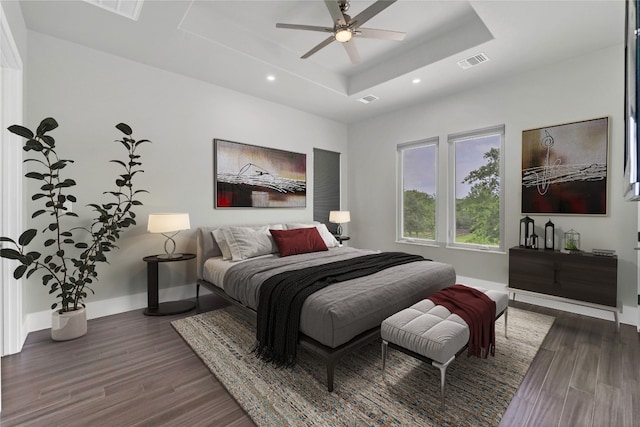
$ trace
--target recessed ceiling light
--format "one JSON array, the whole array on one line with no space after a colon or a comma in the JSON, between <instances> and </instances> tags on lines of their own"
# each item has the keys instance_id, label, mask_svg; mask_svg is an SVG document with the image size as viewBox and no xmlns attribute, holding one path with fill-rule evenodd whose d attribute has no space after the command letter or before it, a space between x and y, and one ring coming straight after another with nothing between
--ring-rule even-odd
<instances>
[{"instance_id":1,"label":"recessed ceiling light","mask_svg":"<svg viewBox=\"0 0 640 427\"><path fill-rule=\"evenodd\" d=\"M375 101L379 99L380 98L372 94L368 94L370 95L367 95L362 98L358 99L358 101L364 104L367 104L371 102Z\"/></svg>"},{"instance_id":2,"label":"recessed ceiling light","mask_svg":"<svg viewBox=\"0 0 640 427\"><path fill-rule=\"evenodd\" d=\"M416 84L421 82L421 79L419 78L414 78L412 81L412 83Z\"/></svg>"},{"instance_id":3,"label":"recessed ceiling light","mask_svg":"<svg viewBox=\"0 0 640 427\"><path fill-rule=\"evenodd\" d=\"M272 81L271 82L276 80L276 77L273 75L269 75L266 77L268 81Z\"/></svg>"}]
</instances>

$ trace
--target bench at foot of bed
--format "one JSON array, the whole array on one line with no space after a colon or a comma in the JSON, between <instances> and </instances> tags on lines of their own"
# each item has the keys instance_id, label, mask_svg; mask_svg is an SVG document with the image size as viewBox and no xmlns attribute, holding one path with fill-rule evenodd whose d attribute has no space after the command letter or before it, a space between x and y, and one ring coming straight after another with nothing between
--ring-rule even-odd
<instances>
[{"instance_id":1,"label":"bench at foot of bed","mask_svg":"<svg viewBox=\"0 0 640 427\"><path fill-rule=\"evenodd\" d=\"M430 299L425 299L395 314L384 320L381 327L383 375L385 370L388 348L391 347L411 356L431 364L441 370L441 397L443 410L445 405L445 392L446 370L456 357L466 349L469 341L469 327L460 316L453 314L443 306L435 305ZM507 336L507 319L508 293L473 287L483 292L496 303L496 319L505 313L505 336Z\"/></svg>"}]
</instances>

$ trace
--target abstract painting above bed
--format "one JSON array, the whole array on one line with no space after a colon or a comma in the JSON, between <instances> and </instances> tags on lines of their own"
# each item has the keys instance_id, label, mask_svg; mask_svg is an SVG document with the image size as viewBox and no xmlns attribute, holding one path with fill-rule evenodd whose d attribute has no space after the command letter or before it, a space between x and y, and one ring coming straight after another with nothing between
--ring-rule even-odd
<instances>
[{"instance_id":1,"label":"abstract painting above bed","mask_svg":"<svg viewBox=\"0 0 640 427\"><path fill-rule=\"evenodd\" d=\"M298 153L218 139L214 139L214 208L265 208L276 207L281 208L306 206L306 154Z\"/></svg>"}]
</instances>

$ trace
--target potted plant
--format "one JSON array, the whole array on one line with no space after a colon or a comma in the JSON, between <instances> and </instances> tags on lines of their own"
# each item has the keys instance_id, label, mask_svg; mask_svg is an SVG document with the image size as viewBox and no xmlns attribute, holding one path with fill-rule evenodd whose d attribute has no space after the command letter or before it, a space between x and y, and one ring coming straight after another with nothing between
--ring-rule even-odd
<instances>
[{"instance_id":1,"label":"potted plant","mask_svg":"<svg viewBox=\"0 0 640 427\"><path fill-rule=\"evenodd\" d=\"M117 247L116 242L125 228L136 224L133 208L143 204L136 198L143 190L134 190L133 177L142 171L140 157L137 153L138 146L149 140L133 140L132 129L122 122L116 126L124 135L118 142L127 150L125 160L110 160L123 168L123 172L115 179L115 190L103 192L111 201L104 203L89 204L95 214L93 220L78 224L79 216L65 208L66 201L77 202L76 197L68 192L77 184L73 179L62 179L61 171L74 161L59 158L55 150L55 139L48 133L59 126L54 118L44 118L35 132L23 126L15 125L8 127L9 131L26 139L23 149L34 156L23 161L35 165L34 169L26 173L26 177L40 182L41 186L30 198L35 201L42 201L43 207L32 214L32 219L47 214L50 218L49 224L41 230L30 228L23 232L17 240L7 237L0 237L3 246L0 250L0 257L19 261L13 273L15 279L26 278L37 272L42 273L42 284L49 287L49 294L55 294L58 301L52 304L52 338L57 341L80 337L86 333L86 316L84 302L88 291L94 293L90 286L98 280L97 263L107 262L107 254ZM27 250L27 246L39 240L40 244L38 250Z\"/></svg>"}]
</instances>

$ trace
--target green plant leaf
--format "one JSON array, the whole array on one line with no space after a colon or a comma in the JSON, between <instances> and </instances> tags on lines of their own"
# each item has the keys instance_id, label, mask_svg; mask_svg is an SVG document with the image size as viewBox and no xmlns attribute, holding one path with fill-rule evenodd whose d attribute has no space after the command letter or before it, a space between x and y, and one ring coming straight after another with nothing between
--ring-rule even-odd
<instances>
[{"instance_id":1,"label":"green plant leaf","mask_svg":"<svg viewBox=\"0 0 640 427\"><path fill-rule=\"evenodd\" d=\"M16 244L16 243L13 239L6 237L2 236L4 237L0 237L0 242L10 242L14 244Z\"/></svg>"},{"instance_id":2,"label":"green plant leaf","mask_svg":"<svg viewBox=\"0 0 640 427\"><path fill-rule=\"evenodd\" d=\"M1 249L0 250L0 257L8 259L19 260L23 258L23 256L17 250L9 248L3 248Z\"/></svg>"},{"instance_id":3,"label":"green plant leaf","mask_svg":"<svg viewBox=\"0 0 640 427\"><path fill-rule=\"evenodd\" d=\"M55 139L52 137L48 135L43 135L41 138L42 141L50 147L53 148L55 147Z\"/></svg>"},{"instance_id":4,"label":"green plant leaf","mask_svg":"<svg viewBox=\"0 0 640 427\"><path fill-rule=\"evenodd\" d=\"M118 129L126 135L130 136L133 132L130 126L124 123L120 123L116 125L117 130Z\"/></svg>"},{"instance_id":5,"label":"green plant leaf","mask_svg":"<svg viewBox=\"0 0 640 427\"><path fill-rule=\"evenodd\" d=\"M38 270L38 266L35 266L37 267L33 267L31 270L30 269L27 273L26 277L27 279L31 277L30 276Z\"/></svg>"},{"instance_id":6,"label":"green plant leaf","mask_svg":"<svg viewBox=\"0 0 640 427\"><path fill-rule=\"evenodd\" d=\"M33 139L29 139L23 148L23 150L27 152L31 150L37 151L39 152L43 151L44 147L43 146L39 141ZM32 159L28 159L24 161L26 162L27 160L36 161Z\"/></svg>"},{"instance_id":7,"label":"green plant leaf","mask_svg":"<svg viewBox=\"0 0 640 427\"><path fill-rule=\"evenodd\" d=\"M37 193L32 196L32 200L34 200L34 201L39 199L43 197L46 197L46 194L41 193Z\"/></svg>"},{"instance_id":8,"label":"green plant leaf","mask_svg":"<svg viewBox=\"0 0 640 427\"><path fill-rule=\"evenodd\" d=\"M49 131L50 131L58 127L58 124L56 120L50 117L42 120L40 124L37 129L37 133L38 135L42 135Z\"/></svg>"},{"instance_id":9,"label":"green plant leaf","mask_svg":"<svg viewBox=\"0 0 640 427\"><path fill-rule=\"evenodd\" d=\"M40 215L46 212L45 210L39 210L37 211L32 214L32 218L35 218Z\"/></svg>"},{"instance_id":10,"label":"green plant leaf","mask_svg":"<svg viewBox=\"0 0 640 427\"><path fill-rule=\"evenodd\" d=\"M84 249L88 248L88 244L84 242L79 242L75 244L75 247L80 249Z\"/></svg>"},{"instance_id":11,"label":"green plant leaf","mask_svg":"<svg viewBox=\"0 0 640 427\"><path fill-rule=\"evenodd\" d=\"M21 235L18 240L18 242L21 246L25 246L29 244L37 234L37 230L35 229L29 229L24 232Z\"/></svg>"},{"instance_id":12,"label":"green plant leaf","mask_svg":"<svg viewBox=\"0 0 640 427\"><path fill-rule=\"evenodd\" d=\"M27 265L20 265L14 270L14 274L13 275L16 280L21 279L23 275L24 275L28 267Z\"/></svg>"},{"instance_id":13,"label":"green plant leaf","mask_svg":"<svg viewBox=\"0 0 640 427\"><path fill-rule=\"evenodd\" d=\"M32 131L25 127L18 125L13 125L8 127L8 129L11 133L30 139L34 137L34 135Z\"/></svg>"},{"instance_id":14,"label":"green plant leaf","mask_svg":"<svg viewBox=\"0 0 640 427\"><path fill-rule=\"evenodd\" d=\"M34 172L29 172L25 174L25 177L39 180L43 180L44 179L44 175L42 173Z\"/></svg>"},{"instance_id":15,"label":"green plant leaf","mask_svg":"<svg viewBox=\"0 0 640 427\"><path fill-rule=\"evenodd\" d=\"M57 242L56 241L55 239L48 239L44 242L44 246L47 247L52 245ZM46 262L48 262L47 260Z\"/></svg>"},{"instance_id":16,"label":"green plant leaf","mask_svg":"<svg viewBox=\"0 0 640 427\"><path fill-rule=\"evenodd\" d=\"M50 169L53 170L58 170L64 168L66 165L66 161L64 160L60 160L50 165Z\"/></svg>"}]
</instances>

